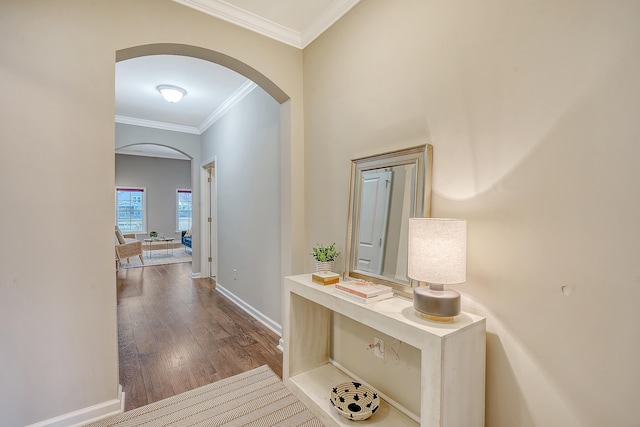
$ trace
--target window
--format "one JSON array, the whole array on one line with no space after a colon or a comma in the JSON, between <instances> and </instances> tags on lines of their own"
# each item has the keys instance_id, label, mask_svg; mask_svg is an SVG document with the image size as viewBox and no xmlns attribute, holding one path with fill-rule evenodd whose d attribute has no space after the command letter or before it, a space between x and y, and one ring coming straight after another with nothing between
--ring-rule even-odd
<instances>
[{"instance_id":1,"label":"window","mask_svg":"<svg viewBox=\"0 0 640 427\"><path fill-rule=\"evenodd\" d=\"M145 234L146 230L146 201L144 188L132 188L116 187L116 222L122 232Z\"/></svg>"},{"instance_id":2,"label":"window","mask_svg":"<svg viewBox=\"0 0 640 427\"><path fill-rule=\"evenodd\" d=\"M178 189L177 192L177 231L185 231L191 229L192 225L192 194L191 190L183 189Z\"/></svg>"}]
</instances>

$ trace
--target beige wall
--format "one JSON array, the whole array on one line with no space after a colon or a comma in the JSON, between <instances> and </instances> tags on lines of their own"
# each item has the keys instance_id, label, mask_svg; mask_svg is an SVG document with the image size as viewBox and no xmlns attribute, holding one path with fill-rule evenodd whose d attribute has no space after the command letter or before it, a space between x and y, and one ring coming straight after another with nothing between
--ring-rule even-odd
<instances>
[{"instance_id":1,"label":"beige wall","mask_svg":"<svg viewBox=\"0 0 640 427\"><path fill-rule=\"evenodd\" d=\"M118 384L117 359L116 300L113 239L114 179L114 78L116 51L151 43L174 43L198 46L228 55L259 71L290 97L291 125L286 133L291 134L292 178L284 185L291 190L291 217L303 219L302 134L302 52L169 1L121 0L94 2L68 0L36 1L14 0L0 3L0 80L3 84L3 95L0 99L0 196L4 202L1 217L6 232L5 245L0 245L0 414L4 425L27 425L115 399ZM300 270L302 232L292 238L293 267Z\"/></svg>"},{"instance_id":2,"label":"beige wall","mask_svg":"<svg viewBox=\"0 0 640 427\"><path fill-rule=\"evenodd\" d=\"M428 142L434 146L433 216L467 218L469 230L468 281L455 289L462 291L464 309L488 316L486 425L492 427L638 425L635 404L640 376L640 315L637 308L640 297L640 227L634 225L640 215L638 194L640 146L640 44L640 3L627 1L529 1L494 0L486 2L419 0L368 0L360 3L304 51L306 167L306 248L317 242L345 242L350 159ZM345 364L368 363L373 357L363 351ZM312 270L311 257L307 257L307 271ZM571 294L567 296L560 290L565 285Z\"/></svg>"},{"instance_id":3,"label":"beige wall","mask_svg":"<svg viewBox=\"0 0 640 427\"><path fill-rule=\"evenodd\" d=\"M469 222L469 272L467 284L456 287L464 293L464 308L488 317L487 426L573 426L634 425L633 410L640 373L636 359L640 349L638 263L639 228L632 225L640 210L637 194L640 125L639 121L640 29L636 24L640 3L629 1L538 2L405 0L401 3L379 0L363 1L304 52L305 128L302 122L302 55L299 51L168 1L12 1L0 4L0 80L4 85L0 104L0 197L14 210L2 209L7 243L0 246L0 412L8 425L26 425L117 398L117 349L113 249L114 123L114 63L117 50L150 43L191 44L224 53L261 72L292 98L283 109L291 112L289 166L290 210L293 272L313 269L307 253L316 241L345 242L349 159L428 142L434 144L434 216L465 217ZM88 229L97 239L86 239Z\"/></svg>"}]
</instances>

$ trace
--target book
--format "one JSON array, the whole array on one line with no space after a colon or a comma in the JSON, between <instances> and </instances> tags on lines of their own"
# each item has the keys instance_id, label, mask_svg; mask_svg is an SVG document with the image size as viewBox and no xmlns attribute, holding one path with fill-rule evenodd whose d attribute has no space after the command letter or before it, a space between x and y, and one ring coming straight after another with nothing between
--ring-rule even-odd
<instances>
[{"instance_id":1,"label":"book","mask_svg":"<svg viewBox=\"0 0 640 427\"><path fill-rule=\"evenodd\" d=\"M323 285L327 285L334 284L339 282L339 274L330 272L326 273L312 273L312 281L319 284Z\"/></svg>"},{"instance_id":2,"label":"book","mask_svg":"<svg viewBox=\"0 0 640 427\"><path fill-rule=\"evenodd\" d=\"M380 294L376 296L365 298L354 294L349 292L343 291L337 288L334 288L334 292L351 300L366 304L383 300L388 299L393 297L393 292L391 291Z\"/></svg>"},{"instance_id":3,"label":"book","mask_svg":"<svg viewBox=\"0 0 640 427\"><path fill-rule=\"evenodd\" d=\"M392 288L389 286L377 284L371 282L361 281L345 281L347 282L336 283L335 287L341 291L348 292L361 297L366 298L372 297L392 291Z\"/></svg>"}]
</instances>

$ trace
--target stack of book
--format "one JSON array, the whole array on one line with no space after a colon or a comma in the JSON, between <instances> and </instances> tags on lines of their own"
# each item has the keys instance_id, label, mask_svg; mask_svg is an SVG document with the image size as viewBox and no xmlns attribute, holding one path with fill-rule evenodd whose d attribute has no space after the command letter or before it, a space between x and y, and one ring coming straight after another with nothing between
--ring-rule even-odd
<instances>
[{"instance_id":1,"label":"stack of book","mask_svg":"<svg viewBox=\"0 0 640 427\"><path fill-rule=\"evenodd\" d=\"M393 292L391 287L366 281L356 280L348 281L336 283L334 289L335 292L341 295L362 303L368 303L387 299L393 297Z\"/></svg>"}]
</instances>

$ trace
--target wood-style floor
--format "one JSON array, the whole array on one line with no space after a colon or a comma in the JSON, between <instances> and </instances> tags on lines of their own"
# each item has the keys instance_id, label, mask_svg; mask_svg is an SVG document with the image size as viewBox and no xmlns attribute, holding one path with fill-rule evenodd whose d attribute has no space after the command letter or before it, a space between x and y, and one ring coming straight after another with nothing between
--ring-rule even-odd
<instances>
[{"instance_id":1,"label":"wood-style floor","mask_svg":"<svg viewBox=\"0 0 640 427\"><path fill-rule=\"evenodd\" d=\"M279 337L215 290L215 281L211 279L191 279L191 262L169 265L122 269L117 274L117 300L119 355L119 379L125 393L125 410L130 410L266 364L278 375L282 377L282 353L276 349Z\"/></svg>"}]
</instances>

